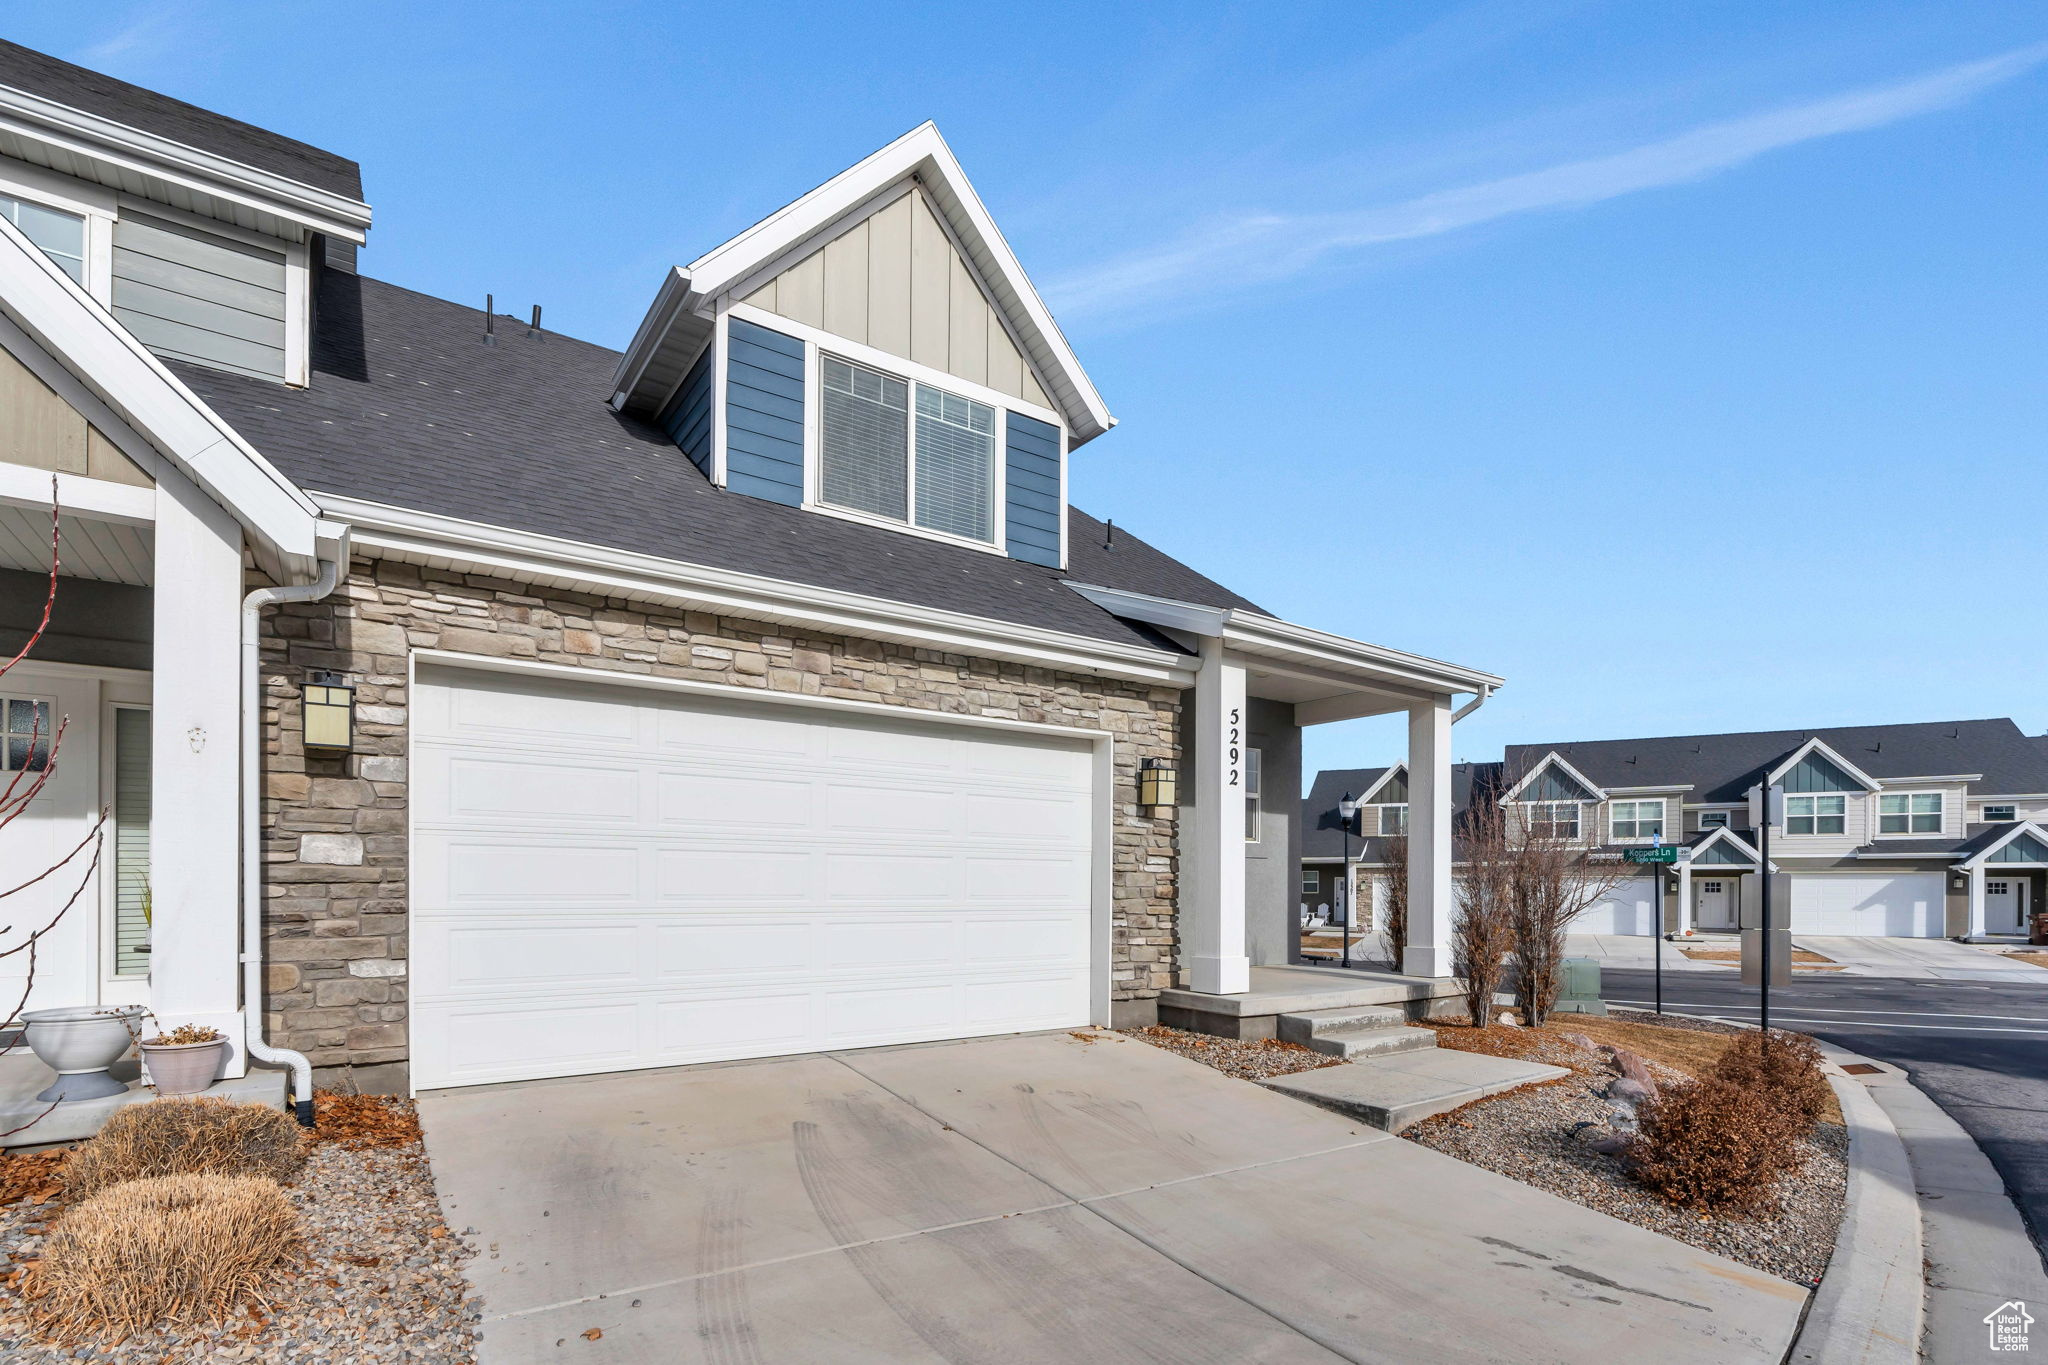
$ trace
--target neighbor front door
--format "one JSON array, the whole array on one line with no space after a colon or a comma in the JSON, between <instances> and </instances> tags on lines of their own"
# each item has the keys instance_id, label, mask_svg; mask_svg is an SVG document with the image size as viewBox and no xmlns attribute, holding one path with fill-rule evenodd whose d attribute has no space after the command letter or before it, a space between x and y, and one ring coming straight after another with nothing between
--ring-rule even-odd
<instances>
[{"instance_id":1,"label":"neighbor front door","mask_svg":"<svg viewBox=\"0 0 2048 1365\"><path fill-rule=\"evenodd\" d=\"M1719 930L1733 930L1736 926L1735 905L1733 892L1734 882L1728 879L1703 879L1696 882L1697 896L1695 923L1700 929Z\"/></svg>"},{"instance_id":2,"label":"neighbor front door","mask_svg":"<svg viewBox=\"0 0 2048 1365\"><path fill-rule=\"evenodd\" d=\"M2029 885L2025 879L2015 878L1989 878L1985 884L1985 931L1991 933L2022 933L2026 929L2028 906L2027 902Z\"/></svg>"}]
</instances>

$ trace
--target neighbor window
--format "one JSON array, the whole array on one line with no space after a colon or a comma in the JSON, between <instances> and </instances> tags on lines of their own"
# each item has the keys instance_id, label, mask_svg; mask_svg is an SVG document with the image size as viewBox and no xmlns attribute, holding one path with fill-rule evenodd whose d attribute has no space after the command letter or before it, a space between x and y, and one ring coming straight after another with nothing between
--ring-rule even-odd
<instances>
[{"instance_id":1,"label":"neighbor window","mask_svg":"<svg viewBox=\"0 0 2048 1365\"><path fill-rule=\"evenodd\" d=\"M1378 833L1384 837L1406 835L1408 826L1408 807L1404 805L1387 805L1379 808Z\"/></svg>"},{"instance_id":2,"label":"neighbor window","mask_svg":"<svg viewBox=\"0 0 2048 1365\"><path fill-rule=\"evenodd\" d=\"M1885 834L1924 833L1937 835L1942 830L1943 799L1940 793L1920 794L1885 794L1879 796L1879 832Z\"/></svg>"},{"instance_id":3,"label":"neighbor window","mask_svg":"<svg viewBox=\"0 0 2048 1365\"><path fill-rule=\"evenodd\" d=\"M1698 827L1702 830L1707 830L1730 827L1731 821L1730 812L1725 811L1701 811L1698 816Z\"/></svg>"},{"instance_id":4,"label":"neighbor window","mask_svg":"<svg viewBox=\"0 0 2048 1365\"><path fill-rule=\"evenodd\" d=\"M1611 807L1611 837L1616 840L1661 837L1665 803L1660 800L1640 800L1636 801L1614 801Z\"/></svg>"},{"instance_id":5,"label":"neighbor window","mask_svg":"<svg viewBox=\"0 0 2048 1365\"><path fill-rule=\"evenodd\" d=\"M44 207L0 194L0 216L16 226L25 236L77 282L84 284L85 219L77 215Z\"/></svg>"},{"instance_id":6,"label":"neighbor window","mask_svg":"<svg viewBox=\"0 0 2048 1365\"><path fill-rule=\"evenodd\" d=\"M1846 795L1795 795L1785 798L1785 830L1787 834L1839 835L1846 831Z\"/></svg>"},{"instance_id":7,"label":"neighbor window","mask_svg":"<svg viewBox=\"0 0 2048 1365\"><path fill-rule=\"evenodd\" d=\"M43 771L49 760L53 731L53 714L49 701L14 698L0 698L0 726L4 726L4 745L0 745L0 772Z\"/></svg>"},{"instance_id":8,"label":"neighbor window","mask_svg":"<svg viewBox=\"0 0 2048 1365\"><path fill-rule=\"evenodd\" d=\"M1983 809L1983 820L1987 822L2015 822L2017 818L2016 806L2011 804L1987 804Z\"/></svg>"},{"instance_id":9,"label":"neighbor window","mask_svg":"<svg viewBox=\"0 0 2048 1365\"><path fill-rule=\"evenodd\" d=\"M1257 842L1260 837L1260 807L1262 750L1255 748L1246 748L1244 757L1245 801L1245 842Z\"/></svg>"},{"instance_id":10,"label":"neighbor window","mask_svg":"<svg viewBox=\"0 0 2048 1365\"><path fill-rule=\"evenodd\" d=\"M1320 874L1313 870L1304 870L1302 877L1302 893L1312 895L1319 894L1321 887Z\"/></svg>"},{"instance_id":11,"label":"neighbor window","mask_svg":"<svg viewBox=\"0 0 2048 1365\"><path fill-rule=\"evenodd\" d=\"M1529 835L1534 838L1557 839L1575 839L1579 837L1580 805L1574 802L1536 802L1527 807Z\"/></svg>"},{"instance_id":12,"label":"neighbor window","mask_svg":"<svg viewBox=\"0 0 2048 1365\"><path fill-rule=\"evenodd\" d=\"M122 977L148 974L151 931L150 858L151 756L151 713L147 709L123 706L114 711L114 797L111 810L115 929L114 936L114 971Z\"/></svg>"},{"instance_id":13,"label":"neighbor window","mask_svg":"<svg viewBox=\"0 0 2048 1365\"><path fill-rule=\"evenodd\" d=\"M993 407L827 355L821 358L823 376L821 494L825 503L984 543L994 541L996 412Z\"/></svg>"}]
</instances>

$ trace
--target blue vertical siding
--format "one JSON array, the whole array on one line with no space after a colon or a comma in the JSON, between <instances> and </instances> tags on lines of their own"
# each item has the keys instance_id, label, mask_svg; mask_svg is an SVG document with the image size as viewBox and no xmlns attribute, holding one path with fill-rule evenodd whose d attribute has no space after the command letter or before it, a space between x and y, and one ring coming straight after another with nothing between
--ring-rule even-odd
<instances>
[{"instance_id":1,"label":"blue vertical siding","mask_svg":"<svg viewBox=\"0 0 2048 1365\"><path fill-rule=\"evenodd\" d=\"M1847 775L1837 766L1818 753L1810 754L1788 772L1781 783L1787 793L1842 793L1863 790L1863 785Z\"/></svg>"},{"instance_id":2,"label":"blue vertical siding","mask_svg":"<svg viewBox=\"0 0 2048 1365\"><path fill-rule=\"evenodd\" d=\"M708 476L712 471L712 407L713 346L707 345L657 420L662 429L698 468Z\"/></svg>"},{"instance_id":3,"label":"blue vertical siding","mask_svg":"<svg viewBox=\"0 0 2048 1365\"><path fill-rule=\"evenodd\" d=\"M1593 799L1591 794L1552 764L1544 770L1522 793L1519 799L1524 802L1533 801L1585 801Z\"/></svg>"},{"instance_id":4,"label":"blue vertical siding","mask_svg":"<svg viewBox=\"0 0 2048 1365\"><path fill-rule=\"evenodd\" d=\"M1060 567L1061 521L1064 515L1060 485L1061 441L1057 427L1013 412L1007 414L1005 446L1006 552L1012 558L1055 568Z\"/></svg>"},{"instance_id":5,"label":"blue vertical siding","mask_svg":"<svg viewBox=\"0 0 2048 1365\"><path fill-rule=\"evenodd\" d=\"M1986 861L1990 863L2035 862L2048 861L2048 848L2030 834L2022 834L1990 856Z\"/></svg>"},{"instance_id":6,"label":"blue vertical siding","mask_svg":"<svg viewBox=\"0 0 2048 1365\"><path fill-rule=\"evenodd\" d=\"M729 489L794 507L802 503L804 482L804 349L801 340L737 319L729 321L726 404L726 484Z\"/></svg>"}]
</instances>

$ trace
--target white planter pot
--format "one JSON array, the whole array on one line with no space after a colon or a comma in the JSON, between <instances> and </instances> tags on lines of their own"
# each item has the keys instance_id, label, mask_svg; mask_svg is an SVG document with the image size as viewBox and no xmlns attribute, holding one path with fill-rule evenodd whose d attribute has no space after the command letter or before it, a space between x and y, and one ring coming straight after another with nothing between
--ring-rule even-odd
<instances>
[{"instance_id":1,"label":"white planter pot","mask_svg":"<svg viewBox=\"0 0 2048 1365\"><path fill-rule=\"evenodd\" d=\"M111 1008L80 1006L27 1011L22 1015L27 1043L41 1061L57 1073L57 1081L37 1096L38 1102L73 1102L125 1093L126 1085L107 1074L107 1068L135 1044L137 1022L147 1013L143 1006Z\"/></svg>"},{"instance_id":2,"label":"white planter pot","mask_svg":"<svg viewBox=\"0 0 2048 1365\"><path fill-rule=\"evenodd\" d=\"M140 1049L152 1083L160 1097L202 1093L210 1088L216 1078L226 1046L225 1037L202 1042L181 1044L141 1044Z\"/></svg>"}]
</instances>

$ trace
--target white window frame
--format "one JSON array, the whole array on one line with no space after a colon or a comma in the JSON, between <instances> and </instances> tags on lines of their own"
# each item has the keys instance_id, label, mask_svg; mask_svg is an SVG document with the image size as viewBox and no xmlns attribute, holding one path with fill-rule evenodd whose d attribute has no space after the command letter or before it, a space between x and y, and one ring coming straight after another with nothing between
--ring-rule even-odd
<instances>
[{"instance_id":1,"label":"white window frame","mask_svg":"<svg viewBox=\"0 0 2048 1365\"><path fill-rule=\"evenodd\" d=\"M1246 820L1246 844L1254 844L1262 841L1262 816L1263 748L1247 746L1244 753Z\"/></svg>"},{"instance_id":2,"label":"white window frame","mask_svg":"<svg viewBox=\"0 0 2048 1365\"><path fill-rule=\"evenodd\" d=\"M1879 837L1923 837L1943 834L1946 823L1946 799L1944 793L1937 791L1916 791L1912 792L1884 792L1877 795L1877 833ZM1902 801L1907 805L1904 811L1888 813L1884 808L1887 801ZM1901 818L1906 821L1906 829L1886 830L1885 825L1886 820ZM1931 800L1936 804L1932 812L1913 810L1914 802ZM1935 822L1931 828L1916 828L1918 822L1926 818L1931 813Z\"/></svg>"},{"instance_id":3,"label":"white window frame","mask_svg":"<svg viewBox=\"0 0 2048 1365\"><path fill-rule=\"evenodd\" d=\"M1381 837L1400 837L1408 832L1408 803L1389 803L1373 807L1379 812L1376 828L1377 834ZM1387 827L1389 815L1395 816L1397 827L1391 831Z\"/></svg>"},{"instance_id":4,"label":"white window frame","mask_svg":"<svg viewBox=\"0 0 2048 1365\"><path fill-rule=\"evenodd\" d=\"M1538 801L1525 803L1525 827L1528 837L1577 841L1582 835L1584 825L1582 801ZM1559 834L1554 827L1559 823L1557 812L1567 808L1571 811L1571 833ZM1536 827L1540 824L1552 827L1548 834L1539 834Z\"/></svg>"},{"instance_id":5,"label":"white window frame","mask_svg":"<svg viewBox=\"0 0 2048 1365\"><path fill-rule=\"evenodd\" d=\"M1840 837L1846 834L1848 793L1796 793L1785 796L1785 835L1795 837ZM1841 810L1823 813L1817 803L1824 800L1841 802ZM1819 827L1822 820L1839 820L1843 827L1833 830L1824 830ZM1800 829L1794 827L1794 820L1808 821L1808 828ZM1803 814L1794 810L1797 803L1806 803L1807 807Z\"/></svg>"},{"instance_id":6,"label":"white window frame","mask_svg":"<svg viewBox=\"0 0 2048 1365\"><path fill-rule=\"evenodd\" d=\"M1320 871L1314 869L1304 868L1302 872L1300 895L1320 895L1322 888Z\"/></svg>"},{"instance_id":7,"label":"white window frame","mask_svg":"<svg viewBox=\"0 0 2048 1365\"><path fill-rule=\"evenodd\" d=\"M2016 803L1987 803L1982 808L1982 820L1986 823L2016 823L2018 819L2018 811ZM2004 815L1995 815L1995 811L2004 811Z\"/></svg>"},{"instance_id":8,"label":"white window frame","mask_svg":"<svg viewBox=\"0 0 2048 1365\"><path fill-rule=\"evenodd\" d=\"M0 158L0 194L85 219L84 263L85 273L84 288L103 306L111 307L112 255L112 225L118 214L118 196L111 190L77 181L26 163Z\"/></svg>"},{"instance_id":9,"label":"white window frame","mask_svg":"<svg viewBox=\"0 0 2048 1365\"><path fill-rule=\"evenodd\" d=\"M1662 837L1668 814L1668 804L1661 798L1631 798L1612 800L1609 804L1609 842L1638 841ZM1657 812L1655 817L1656 831L1640 832L1638 827L1646 822L1639 811L1643 806L1655 806ZM1621 834L1620 825L1624 822L1620 812L1623 807L1629 808L1628 822L1631 833Z\"/></svg>"},{"instance_id":10,"label":"white window frame","mask_svg":"<svg viewBox=\"0 0 2048 1365\"><path fill-rule=\"evenodd\" d=\"M1708 810L1698 812L1697 818L1698 828L1703 831L1714 829L1733 827L1733 812L1728 810Z\"/></svg>"}]
</instances>

